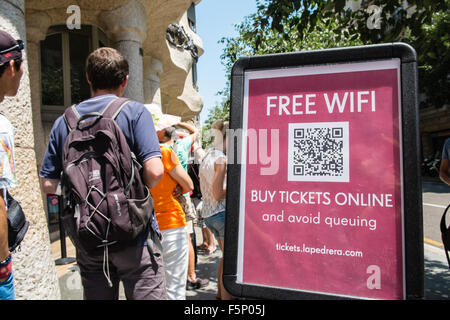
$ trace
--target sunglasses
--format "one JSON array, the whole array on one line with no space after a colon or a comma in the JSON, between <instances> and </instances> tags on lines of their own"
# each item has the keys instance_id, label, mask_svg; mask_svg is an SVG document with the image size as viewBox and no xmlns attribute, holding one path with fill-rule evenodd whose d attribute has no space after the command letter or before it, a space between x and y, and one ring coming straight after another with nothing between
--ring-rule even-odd
<instances>
[{"instance_id":1,"label":"sunglasses","mask_svg":"<svg viewBox=\"0 0 450 320\"><path fill-rule=\"evenodd\" d=\"M24 49L24 42L21 40L16 40L17 42L18 43L14 46L10 48L6 49L2 51L0 51L0 54L5 54L12 51L20 51Z\"/></svg>"}]
</instances>

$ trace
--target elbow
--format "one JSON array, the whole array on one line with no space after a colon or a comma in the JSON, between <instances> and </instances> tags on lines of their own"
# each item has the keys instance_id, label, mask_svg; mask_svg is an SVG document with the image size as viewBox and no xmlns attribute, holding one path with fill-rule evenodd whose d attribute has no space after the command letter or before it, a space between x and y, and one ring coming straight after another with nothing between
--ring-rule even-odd
<instances>
[{"instance_id":1,"label":"elbow","mask_svg":"<svg viewBox=\"0 0 450 320\"><path fill-rule=\"evenodd\" d=\"M144 163L144 168L143 175L145 184L150 188L153 188L157 186L161 180L164 174L164 167L160 158L154 158Z\"/></svg>"},{"instance_id":2,"label":"elbow","mask_svg":"<svg viewBox=\"0 0 450 320\"><path fill-rule=\"evenodd\" d=\"M152 174L153 179L158 181L159 182L162 178L164 174L164 168L162 164L161 162L161 165L156 167Z\"/></svg>"},{"instance_id":3,"label":"elbow","mask_svg":"<svg viewBox=\"0 0 450 320\"><path fill-rule=\"evenodd\" d=\"M194 188L194 186L192 180L191 181L187 181L185 186L184 184L182 187L183 191L183 193L187 193L191 192Z\"/></svg>"},{"instance_id":4,"label":"elbow","mask_svg":"<svg viewBox=\"0 0 450 320\"><path fill-rule=\"evenodd\" d=\"M152 182L152 187L158 185L162 178L164 173L164 169L161 165L161 168L155 168L150 174L150 179Z\"/></svg>"}]
</instances>

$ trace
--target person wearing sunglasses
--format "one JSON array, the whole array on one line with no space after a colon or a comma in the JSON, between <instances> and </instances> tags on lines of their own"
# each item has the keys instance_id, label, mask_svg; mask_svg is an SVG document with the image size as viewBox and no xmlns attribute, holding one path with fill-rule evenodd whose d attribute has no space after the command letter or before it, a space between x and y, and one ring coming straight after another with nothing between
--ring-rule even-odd
<instances>
[{"instance_id":1,"label":"person wearing sunglasses","mask_svg":"<svg viewBox=\"0 0 450 320\"><path fill-rule=\"evenodd\" d=\"M8 245L8 233L7 210L8 204L5 197L7 189L17 186L14 156L14 129L10 122L5 116L1 114L2 109L0 105L0 300L14 300L14 290L12 264L12 257ZM12 97L17 94L23 73L22 64L22 52L24 45L21 40L15 40L6 32L0 30L0 104L6 96Z\"/></svg>"}]
</instances>

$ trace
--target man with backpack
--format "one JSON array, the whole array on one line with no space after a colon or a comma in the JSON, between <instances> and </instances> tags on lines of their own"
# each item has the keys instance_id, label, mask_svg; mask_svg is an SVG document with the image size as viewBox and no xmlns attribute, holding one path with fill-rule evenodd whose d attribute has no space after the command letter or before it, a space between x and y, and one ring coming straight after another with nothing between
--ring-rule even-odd
<instances>
[{"instance_id":1,"label":"man with backpack","mask_svg":"<svg viewBox=\"0 0 450 320\"><path fill-rule=\"evenodd\" d=\"M60 182L65 199L62 220L66 230L77 250L77 263L80 268L85 300L118 300L119 281L123 282L126 298L134 300L167 299L160 243L160 234L153 210L153 202L148 189L156 186L162 178L163 170L159 145L151 114L142 103L121 98L127 85L129 69L128 62L117 50L110 48L99 48L88 56L86 68L88 82L91 88L92 98L67 109L64 115L56 120L51 131L49 143L40 173L42 189L46 193L55 193Z\"/></svg>"},{"instance_id":2,"label":"man with backpack","mask_svg":"<svg viewBox=\"0 0 450 320\"><path fill-rule=\"evenodd\" d=\"M14 156L14 128L6 117L0 114L0 300L15 300L14 290L12 264L12 257L9 250L8 241L7 203L6 198L6 190L13 187L17 186ZM3 101L5 96L14 96L17 94L23 72L22 65L22 58L23 42L15 40L6 32L0 30L0 103Z\"/></svg>"}]
</instances>

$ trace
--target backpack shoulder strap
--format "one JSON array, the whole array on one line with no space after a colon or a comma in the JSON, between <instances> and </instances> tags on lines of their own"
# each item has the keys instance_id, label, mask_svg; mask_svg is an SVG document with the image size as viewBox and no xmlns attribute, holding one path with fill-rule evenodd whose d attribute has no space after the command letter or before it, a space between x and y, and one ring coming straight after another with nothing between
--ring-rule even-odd
<instances>
[{"instance_id":1,"label":"backpack shoulder strap","mask_svg":"<svg viewBox=\"0 0 450 320\"><path fill-rule=\"evenodd\" d=\"M64 114L64 119L69 130L69 132L76 128L80 116L78 112L75 107L77 105L72 105L71 107L67 108Z\"/></svg>"},{"instance_id":2,"label":"backpack shoulder strap","mask_svg":"<svg viewBox=\"0 0 450 320\"><path fill-rule=\"evenodd\" d=\"M126 104L131 101L127 98L118 98L108 105L104 110L102 114L104 118L115 119L121 111Z\"/></svg>"}]
</instances>

